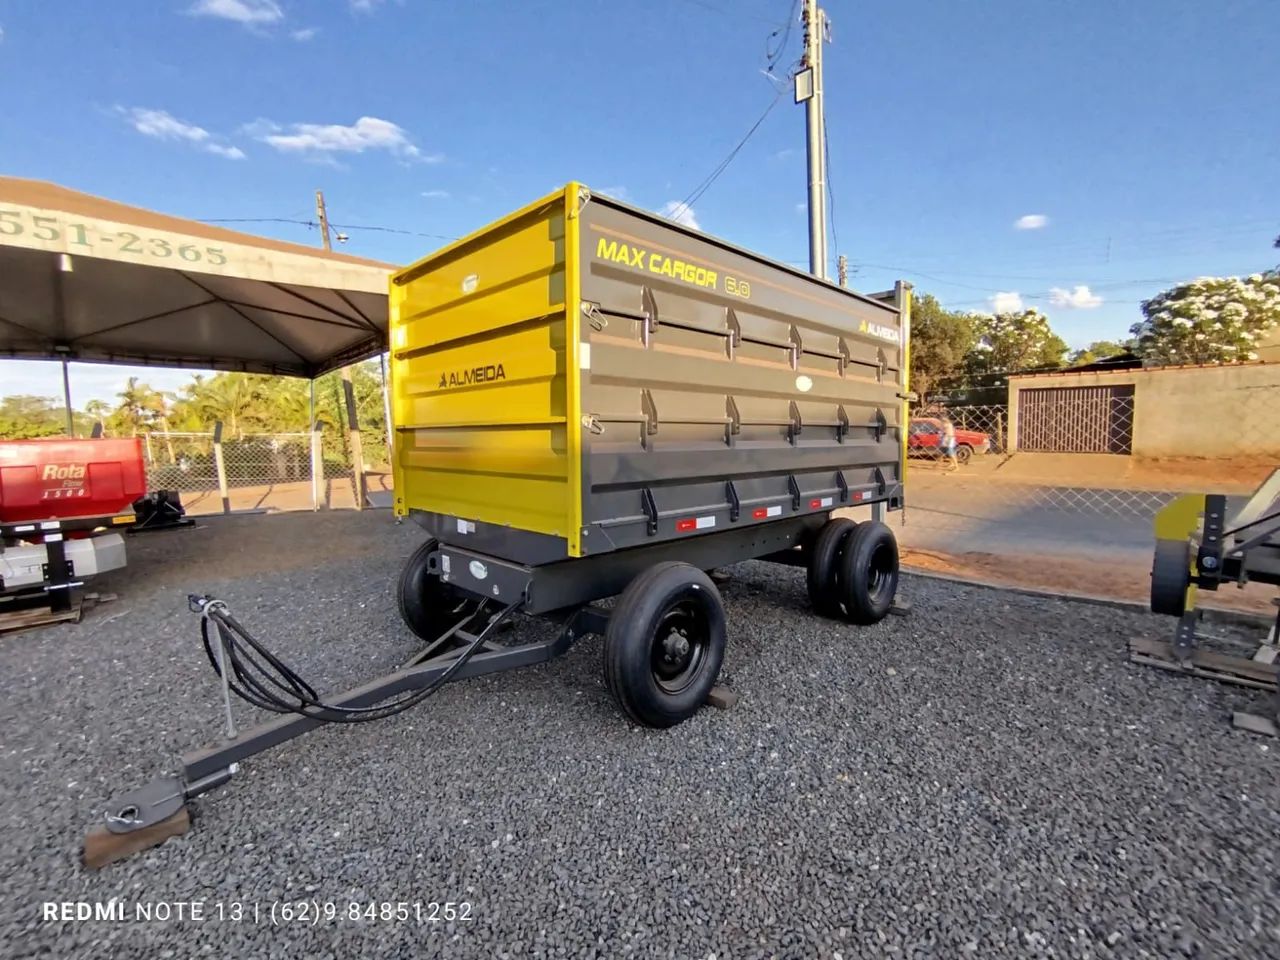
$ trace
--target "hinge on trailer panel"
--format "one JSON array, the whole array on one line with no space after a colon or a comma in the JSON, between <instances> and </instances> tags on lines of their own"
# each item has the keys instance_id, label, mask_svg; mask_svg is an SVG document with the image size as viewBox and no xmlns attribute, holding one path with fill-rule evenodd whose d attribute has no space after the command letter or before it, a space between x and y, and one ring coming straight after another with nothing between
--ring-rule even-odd
<instances>
[{"instance_id":1,"label":"hinge on trailer panel","mask_svg":"<svg viewBox=\"0 0 1280 960\"><path fill-rule=\"evenodd\" d=\"M801 503L801 492L797 481L793 473L788 476L788 486L791 493L793 510L799 511Z\"/></svg>"},{"instance_id":2,"label":"hinge on trailer panel","mask_svg":"<svg viewBox=\"0 0 1280 960\"><path fill-rule=\"evenodd\" d=\"M568 212L571 219L575 218L580 215L582 211L591 200L591 193L589 189L585 187L579 187L576 199L577 202L575 207Z\"/></svg>"},{"instance_id":3,"label":"hinge on trailer panel","mask_svg":"<svg viewBox=\"0 0 1280 960\"><path fill-rule=\"evenodd\" d=\"M728 331L727 346L729 360L733 359L742 339L741 328L735 312L732 307L726 307L726 326Z\"/></svg>"},{"instance_id":4,"label":"hinge on trailer panel","mask_svg":"<svg viewBox=\"0 0 1280 960\"><path fill-rule=\"evenodd\" d=\"M851 361L851 354L846 341L843 337L838 337L838 351L840 355L839 365L839 373L842 377L846 375L847 368Z\"/></svg>"},{"instance_id":5,"label":"hinge on trailer panel","mask_svg":"<svg viewBox=\"0 0 1280 960\"><path fill-rule=\"evenodd\" d=\"M879 348L877 351L877 381L881 383L887 370L888 362L887 357L883 349Z\"/></svg>"},{"instance_id":6,"label":"hinge on trailer panel","mask_svg":"<svg viewBox=\"0 0 1280 960\"><path fill-rule=\"evenodd\" d=\"M736 522L739 520L741 507L740 499L733 481L729 479L726 483L726 492L730 505L730 522Z\"/></svg>"},{"instance_id":7,"label":"hinge on trailer panel","mask_svg":"<svg viewBox=\"0 0 1280 960\"><path fill-rule=\"evenodd\" d=\"M641 440L643 448L650 449L649 437L658 432L658 414L655 402L650 390L643 388L641 397L642 409L645 420Z\"/></svg>"},{"instance_id":8,"label":"hinge on trailer panel","mask_svg":"<svg viewBox=\"0 0 1280 960\"><path fill-rule=\"evenodd\" d=\"M847 482L842 470L837 470L835 477L837 486L840 492L840 502L848 502L849 490Z\"/></svg>"},{"instance_id":9,"label":"hinge on trailer panel","mask_svg":"<svg viewBox=\"0 0 1280 960\"><path fill-rule=\"evenodd\" d=\"M794 400L789 402L789 413L791 421L788 430L787 438L792 445L796 444L803 427L800 411L796 402Z\"/></svg>"},{"instance_id":10,"label":"hinge on trailer panel","mask_svg":"<svg viewBox=\"0 0 1280 960\"><path fill-rule=\"evenodd\" d=\"M741 416L733 396L726 395L726 414L729 421L726 425L726 445L731 447L735 445L734 437L741 432Z\"/></svg>"},{"instance_id":11,"label":"hinge on trailer panel","mask_svg":"<svg viewBox=\"0 0 1280 960\"><path fill-rule=\"evenodd\" d=\"M647 532L649 536L653 536L657 534L659 516L654 497L649 487L644 487L642 491L642 504L648 520L647 527Z\"/></svg>"},{"instance_id":12,"label":"hinge on trailer panel","mask_svg":"<svg viewBox=\"0 0 1280 960\"><path fill-rule=\"evenodd\" d=\"M872 434L875 441L878 442L882 439L887 430L888 424L886 417L881 409L877 408L875 414L875 421L872 427Z\"/></svg>"},{"instance_id":13,"label":"hinge on trailer panel","mask_svg":"<svg viewBox=\"0 0 1280 960\"><path fill-rule=\"evenodd\" d=\"M605 433L605 429L595 414L584 414L581 419L582 425L585 428L592 434L599 435Z\"/></svg>"},{"instance_id":14,"label":"hinge on trailer panel","mask_svg":"<svg viewBox=\"0 0 1280 960\"><path fill-rule=\"evenodd\" d=\"M650 344L652 336L656 330L659 322L659 315L655 297L651 289L647 285L642 287L642 302L645 319L641 327L643 345L647 348Z\"/></svg>"},{"instance_id":15,"label":"hinge on trailer panel","mask_svg":"<svg viewBox=\"0 0 1280 960\"><path fill-rule=\"evenodd\" d=\"M887 490L887 481L881 468L877 466L874 470L874 479L877 485L879 495L884 495Z\"/></svg>"},{"instance_id":16,"label":"hinge on trailer panel","mask_svg":"<svg viewBox=\"0 0 1280 960\"><path fill-rule=\"evenodd\" d=\"M846 436L849 430L850 422L846 411L842 404L837 405L837 413L836 438L838 443L843 443Z\"/></svg>"},{"instance_id":17,"label":"hinge on trailer panel","mask_svg":"<svg viewBox=\"0 0 1280 960\"><path fill-rule=\"evenodd\" d=\"M604 330L608 322L601 312L598 304L587 302L583 302L581 309L591 326L598 332Z\"/></svg>"},{"instance_id":18,"label":"hinge on trailer panel","mask_svg":"<svg viewBox=\"0 0 1280 960\"><path fill-rule=\"evenodd\" d=\"M798 329L795 324L791 324L789 329L790 351L790 362L792 369L798 369L800 356L803 350L803 343Z\"/></svg>"}]
</instances>

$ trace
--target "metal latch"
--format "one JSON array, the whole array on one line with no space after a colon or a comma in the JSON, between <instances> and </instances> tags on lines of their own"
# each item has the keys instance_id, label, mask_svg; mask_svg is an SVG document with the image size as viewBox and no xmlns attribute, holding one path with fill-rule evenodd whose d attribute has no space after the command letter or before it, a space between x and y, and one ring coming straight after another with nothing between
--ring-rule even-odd
<instances>
[{"instance_id":1,"label":"metal latch","mask_svg":"<svg viewBox=\"0 0 1280 960\"><path fill-rule=\"evenodd\" d=\"M593 329L598 332L604 330L608 323L607 319L602 314L597 304L588 302L584 302L581 307L582 312L589 322Z\"/></svg>"}]
</instances>

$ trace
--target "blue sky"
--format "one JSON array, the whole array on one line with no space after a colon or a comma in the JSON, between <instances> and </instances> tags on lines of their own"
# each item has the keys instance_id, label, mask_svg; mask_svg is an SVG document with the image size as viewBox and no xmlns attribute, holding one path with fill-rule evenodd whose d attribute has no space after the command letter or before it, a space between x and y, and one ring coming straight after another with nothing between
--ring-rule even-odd
<instances>
[{"instance_id":1,"label":"blue sky","mask_svg":"<svg viewBox=\"0 0 1280 960\"><path fill-rule=\"evenodd\" d=\"M725 156L778 94L762 72L792 0L467 0L124 0L0 1L0 169L191 218L311 218L313 190L323 187L334 223L387 227L427 236L349 229L348 252L406 263L573 178L655 210L682 200ZM1273 0L1077 0L903 0L891 4L826 0L834 42L826 48L827 109L837 245L855 267L854 287L882 290L902 276L954 307L979 310L1022 303L1042 308L1070 344L1122 336L1138 316L1138 302L1177 281L1200 275L1250 273L1276 264L1271 241L1280 230L1280 127L1274 120L1280 5ZM691 212L700 228L783 261L807 262L803 110L785 89L773 111ZM56 367L0 361L1 392L60 393ZM78 365L75 403L113 393L128 371ZM243 229L302 242L319 240L307 226L263 222ZM794 26L775 70L781 77L799 55L800 29ZM177 385L187 374L145 373L157 386Z\"/></svg>"}]
</instances>

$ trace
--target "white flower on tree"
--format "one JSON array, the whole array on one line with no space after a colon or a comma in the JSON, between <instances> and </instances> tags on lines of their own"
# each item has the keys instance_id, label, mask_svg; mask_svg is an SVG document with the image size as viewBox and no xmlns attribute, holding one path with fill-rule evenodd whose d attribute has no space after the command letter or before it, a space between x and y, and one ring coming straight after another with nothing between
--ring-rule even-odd
<instances>
[{"instance_id":1,"label":"white flower on tree","mask_svg":"<svg viewBox=\"0 0 1280 960\"><path fill-rule=\"evenodd\" d=\"M1247 278L1200 278L1164 292L1141 304L1145 320L1131 327L1136 353L1151 363L1200 363L1231 362L1258 358L1251 350L1253 342L1280 324L1280 275L1270 273L1252 275Z\"/></svg>"}]
</instances>

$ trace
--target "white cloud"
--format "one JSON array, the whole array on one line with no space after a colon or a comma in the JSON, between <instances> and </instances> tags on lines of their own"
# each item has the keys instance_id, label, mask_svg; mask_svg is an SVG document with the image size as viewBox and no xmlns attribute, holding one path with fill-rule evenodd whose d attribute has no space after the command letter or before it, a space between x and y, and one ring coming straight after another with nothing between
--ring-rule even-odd
<instances>
[{"instance_id":1,"label":"white cloud","mask_svg":"<svg viewBox=\"0 0 1280 960\"><path fill-rule=\"evenodd\" d=\"M315 158L340 153L362 153L372 150L384 150L402 159L426 163L438 163L444 159L443 154L424 154L412 142L404 129L389 121L373 117L361 117L353 125L295 123L286 131L269 121L258 120L243 129L282 152L302 154Z\"/></svg>"},{"instance_id":2,"label":"white cloud","mask_svg":"<svg viewBox=\"0 0 1280 960\"><path fill-rule=\"evenodd\" d=\"M422 191L421 196L430 199L447 199L451 197L451 195L449 191L438 189Z\"/></svg>"},{"instance_id":3,"label":"white cloud","mask_svg":"<svg viewBox=\"0 0 1280 960\"><path fill-rule=\"evenodd\" d=\"M1054 305L1068 308L1089 309L1095 308L1103 304L1103 299L1091 291L1087 285L1077 285L1072 290L1056 287L1050 288L1050 302Z\"/></svg>"},{"instance_id":4,"label":"white cloud","mask_svg":"<svg viewBox=\"0 0 1280 960\"><path fill-rule=\"evenodd\" d=\"M998 292L988 299L995 313L1009 313L1023 311L1024 305L1020 293L1016 292Z\"/></svg>"},{"instance_id":5,"label":"white cloud","mask_svg":"<svg viewBox=\"0 0 1280 960\"><path fill-rule=\"evenodd\" d=\"M210 143L205 145L204 149L213 154L229 159L244 159L246 155L241 149L233 145L228 146L215 143Z\"/></svg>"},{"instance_id":6,"label":"white cloud","mask_svg":"<svg viewBox=\"0 0 1280 960\"><path fill-rule=\"evenodd\" d=\"M0 42L3 42L5 36L4 31L2 27L0 27Z\"/></svg>"},{"instance_id":7,"label":"white cloud","mask_svg":"<svg viewBox=\"0 0 1280 960\"><path fill-rule=\"evenodd\" d=\"M230 159L243 159L246 155L237 147L223 144L204 128L178 119L166 111L139 107L130 108L116 107L117 111L141 134L157 140L183 142L193 145L207 152Z\"/></svg>"},{"instance_id":8,"label":"white cloud","mask_svg":"<svg viewBox=\"0 0 1280 960\"><path fill-rule=\"evenodd\" d=\"M625 186L618 185L603 187L597 192L606 196L625 201L630 200L630 194L628 190Z\"/></svg>"},{"instance_id":9,"label":"white cloud","mask_svg":"<svg viewBox=\"0 0 1280 960\"><path fill-rule=\"evenodd\" d=\"M701 229L696 219L694 210L680 201L673 201L666 202L659 212L663 216L680 224L696 230Z\"/></svg>"},{"instance_id":10,"label":"white cloud","mask_svg":"<svg viewBox=\"0 0 1280 960\"><path fill-rule=\"evenodd\" d=\"M228 20L248 26L260 26L278 22L284 18L284 12L276 0L198 0L188 11L191 15L215 17Z\"/></svg>"},{"instance_id":11,"label":"white cloud","mask_svg":"<svg viewBox=\"0 0 1280 960\"><path fill-rule=\"evenodd\" d=\"M319 28L313 27L298 29L291 31L290 35L293 40L300 42L306 42L311 40L319 33Z\"/></svg>"},{"instance_id":12,"label":"white cloud","mask_svg":"<svg viewBox=\"0 0 1280 960\"><path fill-rule=\"evenodd\" d=\"M806 200L802 202L798 202L794 205L794 209L797 214L805 214L808 210L808 204Z\"/></svg>"},{"instance_id":13,"label":"white cloud","mask_svg":"<svg viewBox=\"0 0 1280 960\"><path fill-rule=\"evenodd\" d=\"M369 13L375 10L384 0L349 0L349 7L353 12L362 13Z\"/></svg>"},{"instance_id":14,"label":"white cloud","mask_svg":"<svg viewBox=\"0 0 1280 960\"><path fill-rule=\"evenodd\" d=\"M1042 214L1027 214L1017 219L1013 225L1016 230L1036 230L1045 227L1048 223L1048 217Z\"/></svg>"}]
</instances>

